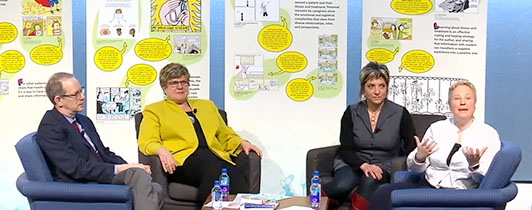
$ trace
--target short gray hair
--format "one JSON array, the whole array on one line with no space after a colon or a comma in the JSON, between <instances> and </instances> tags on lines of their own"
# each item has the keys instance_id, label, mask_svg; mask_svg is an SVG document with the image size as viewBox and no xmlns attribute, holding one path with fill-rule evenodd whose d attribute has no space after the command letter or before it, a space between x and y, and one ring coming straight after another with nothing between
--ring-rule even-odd
<instances>
[{"instance_id":1,"label":"short gray hair","mask_svg":"<svg viewBox=\"0 0 532 210\"><path fill-rule=\"evenodd\" d=\"M74 75L70 73L63 72L59 72L54 74L49 78L45 88L47 96L51 102L55 105L55 100L53 99L57 96L61 96L65 94L66 93L64 89L63 88L62 80L69 78L74 78Z\"/></svg>"},{"instance_id":2,"label":"short gray hair","mask_svg":"<svg viewBox=\"0 0 532 210\"><path fill-rule=\"evenodd\" d=\"M161 69L159 76L160 81L160 85L163 90L168 86L168 81L177 78L184 76L187 80L188 82L190 79L190 75L188 70L184 65L177 63L170 63Z\"/></svg>"},{"instance_id":3,"label":"short gray hair","mask_svg":"<svg viewBox=\"0 0 532 210\"><path fill-rule=\"evenodd\" d=\"M390 79L388 67L384 64L380 64L376 62L370 62L361 69L360 74L359 81L360 79L360 96L362 96L364 92L364 85L369 81L375 79L381 78L385 80L388 89Z\"/></svg>"}]
</instances>

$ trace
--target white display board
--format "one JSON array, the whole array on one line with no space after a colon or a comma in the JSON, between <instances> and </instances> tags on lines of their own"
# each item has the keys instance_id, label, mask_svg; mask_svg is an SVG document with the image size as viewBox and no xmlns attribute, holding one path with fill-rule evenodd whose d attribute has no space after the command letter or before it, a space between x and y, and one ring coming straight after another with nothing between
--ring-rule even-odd
<instances>
[{"instance_id":1,"label":"white display board","mask_svg":"<svg viewBox=\"0 0 532 210\"><path fill-rule=\"evenodd\" d=\"M24 171L14 146L22 137L31 132L36 132L40 121L45 112L53 107L45 92L45 86L49 77L56 72L73 72L72 27L72 6L70 1L58 1L58 3L41 0L24 0L14 1L0 1L0 107L1 113L0 130L2 145L0 152L4 157L0 161L0 195L0 209L17 209L22 210L29 209L27 199L17 191L15 184L17 177Z\"/></svg>"},{"instance_id":2,"label":"white display board","mask_svg":"<svg viewBox=\"0 0 532 210\"><path fill-rule=\"evenodd\" d=\"M387 65L392 76L388 97L392 101L404 106L412 113L441 114L449 115L448 96L448 89L451 84L459 80L466 79L471 81L477 88L476 120L484 121L486 66L486 48L487 14L488 1L468 0L461 1L439 0L434 1L424 0L395 0L391 1L363 1L362 38L362 45L363 65L370 61L376 61Z\"/></svg>"},{"instance_id":3,"label":"white display board","mask_svg":"<svg viewBox=\"0 0 532 210\"><path fill-rule=\"evenodd\" d=\"M143 110L144 106L163 99L164 95L159 83L158 74L161 68L171 62L181 63L189 69L191 75L190 98L209 98L209 17L209 1L190 0L186 1L158 0L103 0L101 1L87 1L87 114L95 123L99 133L106 145L129 162L137 162L137 146L134 125L134 115Z\"/></svg>"},{"instance_id":4,"label":"white display board","mask_svg":"<svg viewBox=\"0 0 532 210\"><path fill-rule=\"evenodd\" d=\"M341 116L346 107L346 98L347 28L347 1L340 0L322 1L241 0L226 1L225 24L225 108L228 114L230 126L242 136L263 149L261 192L289 195L302 195L306 194L305 177L305 159L307 150L318 147L338 144L340 121Z\"/></svg>"}]
</instances>

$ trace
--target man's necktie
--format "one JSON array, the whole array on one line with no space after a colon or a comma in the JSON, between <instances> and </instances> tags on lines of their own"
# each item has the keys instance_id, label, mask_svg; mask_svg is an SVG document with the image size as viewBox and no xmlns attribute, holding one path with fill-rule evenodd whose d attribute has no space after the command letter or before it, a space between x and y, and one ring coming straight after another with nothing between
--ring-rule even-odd
<instances>
[{"instance_id":1,"label":"man's necktie","mask_svg":"<svg viewBox=\"0 0 532 210\"><path fill-rule=\"evenodd\" d=\"M97 151L89 144L89 147L94 156L96 157L98 161L103 162L103 160ZM87 141L89 141L85 138L84 133L85 132L80 132L79 126L78 125L76 121L73 121L72 124L78 133Z\"/></svg>"}]
</instances>

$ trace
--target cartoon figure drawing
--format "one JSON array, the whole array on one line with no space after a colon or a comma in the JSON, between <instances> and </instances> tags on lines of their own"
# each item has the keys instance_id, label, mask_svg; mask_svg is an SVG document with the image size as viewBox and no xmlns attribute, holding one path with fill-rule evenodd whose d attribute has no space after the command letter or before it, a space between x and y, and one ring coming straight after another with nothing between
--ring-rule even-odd
<instances>
[{"instance_id":1,"label":"cartoon figure drawing","mask_svg":"<svg viewBox=\"0 0 532 210\"><path fill-rule=\"evenodd\" d=\"M392 39L397 40L398 38L398 33L397 26L395 24L391 24L391 27Z\"/></svg>"},{"instance_id":2,"label":"cartoon figure drawing","mask_svg":"<svg viewBox=\"0 0 532 210\"><path fill-rule=\"evenodd\" d=\"M33 24L29 21L25 23L23 30L23 35L25 36L29 36L31 29L32 25Z\"/></svg>"},{"instance_id":3,"label":"cartoon figure drawing","mask_svg":"<svg viewBox=\"0 0 532 210\"><path fill-rule=\"evenodd\" d=\"M52 24L53 32L53 36L61 36L62 31L61 28L61 23L59 21L55 20L54 20Z\"/></svg>"},{"instance_id":4,"label":"cartoon figure drawing","mask_svg":"<svg viewBox=\"0 0 532 210\"><path fill-rule=\"evenodd\" d=\"M113 23L115 21L118 23L116 24L120 24L120 20L124 21L122 22L128 22L123 18L122 9L118 8L119 9L116 9L112 20L108 21L111 23Z\"/></svg>"},{"instance_id":5,"label":"cartoon figure drawing","mask_svg":"<svg viewBox=\"0 0 532 210\"><path fill-rule=\"evenodd\" d=\"M188 8L188 4L186 0L170 0L165 3L162 6L160 14L163 25L180 25L189 26L190 24L189 20L190 16Z\"/></svg>"},{"instance_id":6,"label":"cartoon figure drawing","mask_svg":"<svg viewBox=\"0 0 532 210\"><path fill-rule=\"evenodd\" d=\"M117 28L116 31L118 36L121 36L122 34L122 29L121 28Z\"/></svg>"},{"instance_id":7,"label":"cartoon figure drawing","mask_svg":"<svg viewBox=\"0 0 532 210\"><path fill-rule=\"evenodd\" d=\"M135 37L135 30L136 29L132 28L129 30L129 34L133 37Z\"/></svg>"},{"instance_id":8,"label":"cartoon figure drawing","mask_svg":"<svg viewBox=\"0 0 532 210\"><path fill-rule=\"evenodd\" d=\"M62 9L58 7L59 3L59 0L36 0L34 1L41 5L45 7L49 7L50 9L51 14L54 14L54 9L55 7L55 11L59 12Z\"/></svg>"},{"instance_id":9,"label":"cartoon figure drawing","mask_svg":"<svg viewBox=\"0 0 532 210\"><path fill-rule=\"evenodd\" d=\"M450 13L454 13L465 12L463 11L469 8L469 0L446 0L441 3L438 6L444 10Z\"/></svg>"},{"instance_id":10,"label":"cartoon figure drawing","mask_svg":"<svg viewBox=\"0 0 532 210\"><path fill-rule=\"evenodd\" d=\"M271 1L263 1L262 3L261 1L260 9L263 16L263 17L267 17L268 15L267 11L267 7L270 2Z\"/></svg>"},{"instance_id":11,"label":"cartoon figure drawing","mask_svg":"<svg viewBox=\"0 0 532 210\"><path fill-rule=\"evenodd\" d=\"M152 15L151 20L152 30L161 32L164 31L185 31L196 32L201 30L201 0L151 0ZM158 27L160 26L170 26L168 27Z\"/></svg>"},{"instance_id":12,"label":"cartoon figure drawing","mask_svg":"<svg viewBox=\"0 0 532 210\"><path fill-rule=\"evenodd\" d=\"M398 39L405 39L405 40L409 39L410 35L405 31L406 29L406 28L405 24L400 24L398 27Z\"/></svg>"},{"instance_id":13,"label":"cartoon figure drawing","mask_svg":"<svg viewBox=\"0 0 532 210\"><path fill-rule=\"evenodd\" d=\"M42 29L40 24L33 24L33 30L32 32L27 35L29 36L42 36Z\"/></svg>"}]
</instances>

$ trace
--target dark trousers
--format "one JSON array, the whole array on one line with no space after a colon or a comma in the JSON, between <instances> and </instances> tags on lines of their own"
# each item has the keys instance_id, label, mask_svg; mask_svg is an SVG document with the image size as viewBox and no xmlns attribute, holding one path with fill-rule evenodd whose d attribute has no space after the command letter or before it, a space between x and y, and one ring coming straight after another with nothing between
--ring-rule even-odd
<instances>
[{"instance_id":1,"label":"dark trousers","mask_svg":"<svg viewBox=\"0 0 532 210\"><path fill-rule=\"evenodd\" d=\"M173 174L168 176L169 182L176 182L193 186L198 188L198 196L197 201L203 203L210 193L215 180L219 180L222 168L227 168L230 179L230 193L232 194L249 192L249 181L243 170L221 159L215 155L207 148L198 148L193 154L186 159L184 165L177 168Z\"/></svg>"},{"instance_id":2,"label":"dark trousers","mask_svg":"<svg viewBox=\"0 0 532 210\"><path fill-rule=\"evenodd\" d=\"M368 210L386 210L392 208L391 198L391 194L393 190L407 189L422 188L432 188L432 186L427 182L425 178L421 178L416 182L402 182L390 184L382 186L376 190L372 196L370 196Z\"/></svg>"},{"instance_id":3,"label":"dark trousers","mask_svg":"<svg viewBox=\"0 0 532 210\"><path fill-rule=\"evenodd\" d=\"M158 210L162 208L164 195L162 187L157 183L153 182L150 174L146 173L143 169L137 168L131 168L121 172L113 177L112 184L126 185L130 187L132 191L133 195L133 200L134 210Z\"/></svg>"},{"instance_id":4,"label":"dark trousers","mask_svg":"<svg viewBox=\"0 0 532 210\"><path fill-rule=\"evenodd\" d=\"M328 197L337 200L345 200L353 189L356 187L359 195L366 199L370 198L369 197L379 186L390 182L390 175L387 171L383 171L383 178L380 180L376 180L371 177L366 177L363 172L359 170L355 171L350 166L346 166L341 168L334 171L333 181L323 185L323 189Z\"/></svg>"}]
</instances>

